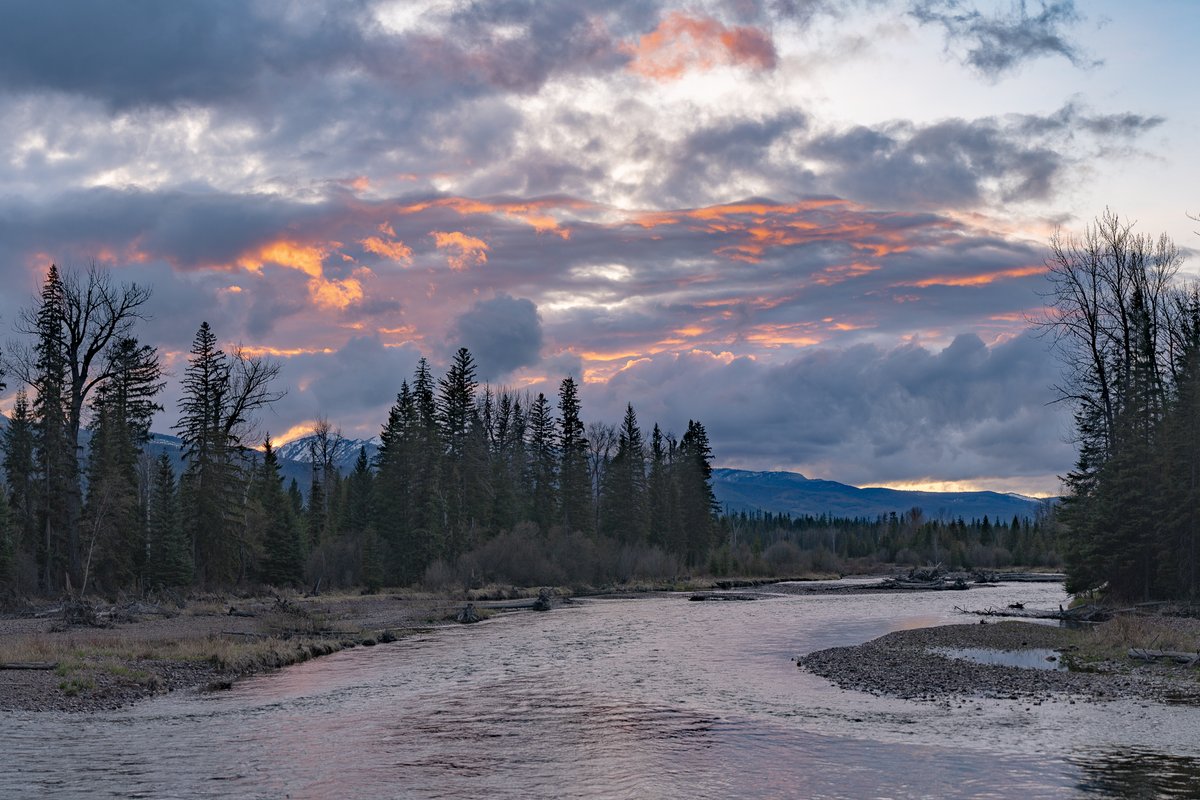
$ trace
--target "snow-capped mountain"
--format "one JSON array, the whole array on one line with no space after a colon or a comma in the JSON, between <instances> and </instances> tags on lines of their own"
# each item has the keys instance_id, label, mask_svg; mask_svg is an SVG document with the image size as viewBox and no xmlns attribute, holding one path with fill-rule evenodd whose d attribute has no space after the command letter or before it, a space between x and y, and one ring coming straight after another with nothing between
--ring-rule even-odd
<instances>
[{"instance_id":1,"label":"snow-capped mountain","mask_svg":"<svg viewBox=\"0 0 1200 800\"><path fill-rule=\"evenodd\" d=\"M376 436L369 439L356 439L337 437L331 437L330 444L333 448L333 462L344 475L352 470L360 450L365 448L367 457L370 461L374 457L381 442ZM314 447L318 446L317 436L310 435L276 446L276 453L281 461L290 461L308 464L312 463Z\"/></svg>"}]
</instances>

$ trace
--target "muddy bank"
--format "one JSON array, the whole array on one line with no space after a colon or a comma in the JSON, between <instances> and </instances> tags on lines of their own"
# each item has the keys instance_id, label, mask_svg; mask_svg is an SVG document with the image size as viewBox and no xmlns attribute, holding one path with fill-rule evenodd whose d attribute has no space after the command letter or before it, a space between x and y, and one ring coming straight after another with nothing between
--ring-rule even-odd
<instances>
[{"instance_id":1,"label":"muddy bank","mask_svg":"<svg viewBox=\"0 0 1200 800\"><path fill-rule=\"evenodd\" d=\"M1000 623L955 625L894 632L858 646L827 649L799 657L797 666L826 678L843 688L909 699L931 700L952 697L978 696L1027 701L1098 701L1127 698L1166 702L1200 702L1200 670L1137 664L1104 648L1103 633L1013 621ZM993 655L997 652L1047 654L1045 668L1018 667L995 663L979 663L949 654L981 650L987 659L1012 660Z\"/></svg>"}]
</instances>

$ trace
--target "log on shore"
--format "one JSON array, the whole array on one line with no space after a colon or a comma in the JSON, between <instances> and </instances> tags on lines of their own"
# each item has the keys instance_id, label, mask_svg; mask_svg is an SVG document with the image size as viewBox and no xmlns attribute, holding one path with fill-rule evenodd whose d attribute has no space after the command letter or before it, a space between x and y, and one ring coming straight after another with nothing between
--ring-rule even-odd
<instances>
[{"instance_id":1,"label":"log on shore","mask_svg":"<svg viewBox=\"0 0 1200 800\"><path fill-rule=\"evenodd\" d=\"M884 581L880 584L880 588L921 591L966 590L971 587L961 579L951 580L945 580L939 579L926 581L898 578Z\"/></svg>"},{"instance_id":2,"label":"log on shore","mask_svg":"<svg viewBox=\"0 0 1200 800\"><path fill-rule=\"evenodd\" d=\"M972 610L955 607L959 612L972 615L1032 619L1053 619L1078 622L1101 622L1109 620L1116 611L1097 606L1090 605L1069 609L1035 609L1015 608Z\"/></svg>"},{"instance_id":3,"label":"log on shore","mask_svg":"<svg viewBox=\"0 0 1200 800\"><path fill-rule=\"evenodd\" d=\"M44 670L48 671L57 669L59 665L58 662L10 662L6 663L0 663L0 670Z\"/></svg>"},{"instance_id":4,"label":"log on shore","mask_svg":"<svg viewBox=\"0 0 1200 800\"><path fill-rule=\"evenodd\" d=\"M1127 652L1130 658L1152 662L1158 660L1165 660L1192 666L1200 662L1200 653L1175 651L1153 650L1141 648L1132 648Z\"/></svg>"},{"instance_id":5,"label":"log on shore","mask_svg":"<svg viewBox=\"0 0 1200 800\"><path fill-rule=\"evenodd\" d=\"M688 597L689 601L753 601L758 599L756 595L749 594L731 593L702 592L693 594Z\"/></svg>"}]
</instances>

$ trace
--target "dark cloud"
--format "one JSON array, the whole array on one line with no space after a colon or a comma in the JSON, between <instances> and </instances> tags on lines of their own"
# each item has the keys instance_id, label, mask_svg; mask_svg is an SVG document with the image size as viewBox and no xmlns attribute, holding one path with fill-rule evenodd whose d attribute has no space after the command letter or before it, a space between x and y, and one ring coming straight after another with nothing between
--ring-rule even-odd
<instances>
[{"instance_id":1,"label":"dark cloud","mask_svg":"<svg viewBox=\"0 0 1200 800\"><path fill-rule=\"evenodd\" d=\"M295 85L336 74L347 79L366 77L396 93L427 95L428 99L485 90L526 92L538 88L555 72L615 69L627 62L613 35L650 22L652 9L637 13L638 3L618 4L599 14L583 6L519 2L472 4L442 17L430 9L424 16L452 33L442 36L427 26L419 32L394 33L384 29L375 18L376 4L367 0L290 4L261 0L214 0L210 2L145 3L138 0L117 0L101 5L85 2L40 3L29 0L5 0L2 11L6 24L0 28L0 83L7 91L55 91L97 98L115 109L184 104L208 105L227 101L272 102L281 81Z\"/></svg>"},{"instance_id":2,"label":"dark cloud","mask_svg":"<svg viewBox=\"0 0 1200 800\"><path fill-rule=\"evenodd\" d=\"M963 0L919 0L912 4L909 13L922 24L935 24L943 27L949 47L961 43L966 47L965 62L986 76L995 78L1016 68L1025 61L1046 56L1061 56L1080 68L1100 64L1087 57L1065 30L1082 20L1073 0L1042 1L1036 13L1030 14L1026 0L1014 2L1011 9L988 15Z\"/></svg>"},{"instance_id":3,"label":"dark cloud","mask_svg":"<svg viewBox=\"0 0 1200 800\"><path fill-rule=\"evenodd\" d=\"M1039 476L1070 468L1074 451L1064 438L1070 424L1066 411L1050 405L1053 368L1043 342L1024 335L989 347L973 334L963 334L941 350L912 343L889 349L864 344L842 349L814 348L780 364L699 352L647 358L625 369L605 384L589 384L585 396L591 414L616 420L626 399L631 399L646 426L657 420L666 429L679 432L690 418L699 418L708 428L718 463L764 469L784 467L851 482L919 481L934 476L955 481L992 476Z\"/></svg>"},{"instance_id":4,"label":"dark cloud","mask_svg":"<svg viewBox=\"0 0 1200 800\"><path fill-rule=\"evenodd\" d=\"M219 0L208 2L147 3L136 0L117 0L102 4L83 2L41 3L34 0L7 0L3 5L4 26L0 26L0 84L8 91L51 90L97 97L115 108L182 103L206 103L252 94L258 76L268 73L303 79L317 72L346 64L365 44L366 3L350 2L334 8L284 6L278 3Z\"/></svg>"},{"instance_id":5,"label":"dark cloud","mask_svg":"<svg viewBox=\"0 0 1200 800\"><path fill-rule=\"evenodd\" d=\"M536 305L530 300L501 293L491 299L479 301L456 319L449 336L452 347L465 346L471 351L478 365L479 377L486 381L494 381L521 367L534 365L539 361L543 340L541 322Z\"/></svg>"},{"instance_id":6,"label":"dark cloud","mask_svg":"<svg viewBox=\"0 0 1200 800\"><path fill-rule=\"evenodd\" d=\"M1068 168L1101 154L1114 142L1126 144L1163 123L1162 117L1131 114L1093 114L1075 104L1068 104L1053 114L986 117L972 120L950 119L926 125L898 121L875 127L861 126L845 131L817 135L806 144L804 153L825 163L827 187L838 194L883 207L966 208L990 203L1047 200L1055 195Z\"/></svg>"}]
</instances>

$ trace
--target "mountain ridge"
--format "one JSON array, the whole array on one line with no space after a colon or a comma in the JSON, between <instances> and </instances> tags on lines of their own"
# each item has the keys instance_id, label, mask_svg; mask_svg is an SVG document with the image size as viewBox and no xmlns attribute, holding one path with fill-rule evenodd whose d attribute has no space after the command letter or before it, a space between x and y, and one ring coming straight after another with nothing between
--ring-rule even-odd
<instances>
[{"instance_id":1,"label":"mountain ridge","mask_svg":"<svg viewBox=\"0 0 1200 800\"><path fill-rule=\"evenodd\" d=\"M786 513L796 516L874 517L908 511L915 507L921 508L926 517L970 520L987 516L994 520L1009 521L1013 516L1032 517L1054 503L1053 499L1032 498L1017 494L988 491L958 492L935 492L893 489L882 487L857 487L825 479L809 478L800 473L783 471L755 471L717 467L713 472L713 487L718 503L727 511Z\"/></svg>"}]
</instances>

